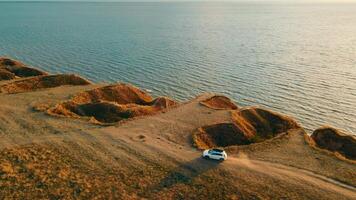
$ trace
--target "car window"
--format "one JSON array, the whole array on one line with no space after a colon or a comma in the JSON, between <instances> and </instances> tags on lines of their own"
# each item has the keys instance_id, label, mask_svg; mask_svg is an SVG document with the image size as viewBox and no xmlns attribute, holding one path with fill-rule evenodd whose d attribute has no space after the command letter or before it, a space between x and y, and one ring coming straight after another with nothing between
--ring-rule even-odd
<instances>
[{"instance_id":1,"label":"car window","mask_svg":"<svg viewBox=\"0 0 356 200\"><path fill-rule=\"evenodd\" d=\"M220 149L212 149L213 151L221 153L222 152L224 151Z\"/></svg>"},{"instance_id":2,"label":"car window","mask_svg":"<svg viewBox=\"0 0 356 200\"><path fill-rule=\"evenodd\" d=\"M222 154L218 153L212 153L212 155L222 156Z\"/></svg>"}]
</instances>

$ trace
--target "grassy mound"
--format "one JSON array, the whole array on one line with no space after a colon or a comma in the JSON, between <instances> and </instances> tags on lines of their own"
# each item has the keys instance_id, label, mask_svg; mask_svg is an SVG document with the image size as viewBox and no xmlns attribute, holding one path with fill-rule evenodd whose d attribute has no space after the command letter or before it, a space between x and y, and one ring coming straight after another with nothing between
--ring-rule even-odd
<instances>
[{"instance_id":1,"label":"grassy mound","mask_svg":"<svg viewBox=\"0 0 356 200\"><path fill-rule=\"evenodd\" d=\"M210 98L200 102L200 104L213 109L219 109L234 110L239 108L228 98L224 96L218 96L216 95Z\"/></svg>"},{"instance_id":2,"label":"grassy mound","mask_svg":"<svg viewBox=\"0 0 356 200\"><path fill-rule=\"evenodd\" d=\"M16 93L27 92L36 90L40 89L58 87L58 86L67 85L86 85L90 84L90 82L78 76L74 75L69 75L62 74L58 75L50 75L38 76L25 79L16 81L2 85L0 87L0 92L7 93Z\"/></svg>"},{"instance_id":3,"label":"grassy mound","mask_svg":"<svg viewBox=\"0 0 356 200\"><path fill-rule=\"evenodd\" d=\"M47 75L47 73L45 72L34 68L28 67L24 64L18 61L13 60L8 58L0 57L0 81L3 80L8 80L13 79L17 77L29 77L34 76Z\"/></svg>"},{"instance_id":4,"label":"grassy mound","mask_svg":"<svg viewBox=\"0 0 356 200\"><path fill-rule=\"evenodd\" d=\"M356 138L352 135L344 133L334 128L330 127L322 127L314 131L311 137L314 141L317 147L328 150L329 151L336 152L342 155L346 158L354 160L356 159Z\"/></svg>"},{"instance_id":5,"label":"grassy mound","mask_svg":"<svg viewBox=\"0 0 356 200\"><path fill-rule=\"evenodd\" d=\"M288 117L265 109L255 107L231 112L231 123L223 123L206 126L199 128L197 132L193 134L193 141L196 147L200 149L204 149L216 147L225 147L235 145L244 145L258 142L262 142L267 139L270 139L282 133L284 133L291 129L300 128L296 121Z\"/></svg>"},{"instance_id":6,"label":"grassy mound","mask_svg":"<svg viewBox=\"0 0 356 200\"><path fill-rule=\"evenodd\" d=\"M111 85L83 92L76 95L69 101L57 104L54 108L51 108L46 112L52 115L58 115L70 117L93 117L97 121L103 123L114 123L126 119L139 116L150 115L162 110L175 106L178 103L168 98L164 97L160 97L153 99L150 95L131 85L122 83L115 85Z\"/></svg>"}]
</instances>

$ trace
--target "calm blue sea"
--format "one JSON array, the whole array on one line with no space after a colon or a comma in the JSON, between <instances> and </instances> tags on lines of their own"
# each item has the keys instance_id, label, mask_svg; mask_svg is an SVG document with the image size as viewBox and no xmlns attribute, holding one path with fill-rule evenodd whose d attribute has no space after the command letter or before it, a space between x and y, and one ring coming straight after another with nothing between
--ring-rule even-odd
<instances>
[{"instance_id":1,"label":"calm blue sea","mask_svg":"<svg viewBox=\"0 0 356 200\"><path fill-rule=\"evenodd\" d=\"M142 88L152 90L154 95L163 95L170 96L182 101L208 91L216 92L232 97L240 106L259 105L294 116L310 131L326 123L356 134L356 4L274 4L240 3L101 3L1 2L0 7L0 55L9 56L53 73L77 73L95 82L128 82Z\"/></svg>"}]
</instances>

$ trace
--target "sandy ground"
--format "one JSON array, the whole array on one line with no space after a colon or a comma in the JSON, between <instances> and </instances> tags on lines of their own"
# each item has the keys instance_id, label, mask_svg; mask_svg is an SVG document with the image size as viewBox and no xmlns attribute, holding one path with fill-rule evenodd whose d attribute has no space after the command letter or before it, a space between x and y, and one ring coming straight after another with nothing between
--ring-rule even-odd
<instances>
[{"instance_id":1,"label":"sandy ground","mask_svg":"<svg viewBox=\"0 0 356 200\"><path fill-rule=\"evenodd\" d=\"M296 129L282 136L262 143L228 149L229 158L224 163L201 159L201 152L192 147L191 134L202 126L229 120L230 112L225 110L214 110L200 105L198 101L211 97L212 94L205 94L176 108L151 116L140 117L111 126L105 127L92 124L84 120L49 116L43 113L34 111L32 107L42 103L53 104L69 98L77 92L86 90L95 86L65 86L57 88L27 93L6 95L0 93L0 199L176 199L356 199L356 167L354 163L338 159L332 154L310 147L304 138L305 132L301 129Z\"/></svg>"}]
</instances>

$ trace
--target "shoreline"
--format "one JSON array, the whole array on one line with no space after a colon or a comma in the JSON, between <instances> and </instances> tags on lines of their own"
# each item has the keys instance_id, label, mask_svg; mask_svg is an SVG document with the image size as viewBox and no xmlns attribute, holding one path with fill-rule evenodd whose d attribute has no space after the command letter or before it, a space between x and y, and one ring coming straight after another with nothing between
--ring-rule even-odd
<instances>
[{"instance_id":1,"label":"shoreline","mask_svg":"<svg viewBox=\"0 0 356 200\"><path fill-rule=\"evenodd\" d=\"M60 75L42 75L23 77L34 72L21 62L7 62L5 72L0 70L10 78L13 72L17 77L4 82L0 80L0 178L1 198L45 198L68 199L78 198L153 199L178 199L182 197L193 199L221 198L226 199L276 198L299 199L351 199L356 193L356 167L352 152L348 149L327 150L330 146L321 149L315 145L334 137L336 142L346 144L355 140L334 129L324 127L315 138L308 136L302 127L292 118L279 113L257 107L241 107L226 97L211 93L201 95L187 102L179 103L166 97L152 97L146 92L130 84L99 85L90 83L78 76ZM201 159L201 152L196 147L211 147L224 145L230 159L222 163ZM337 183L345 183L346 187Z\"/></svg>"}]
</instances>

